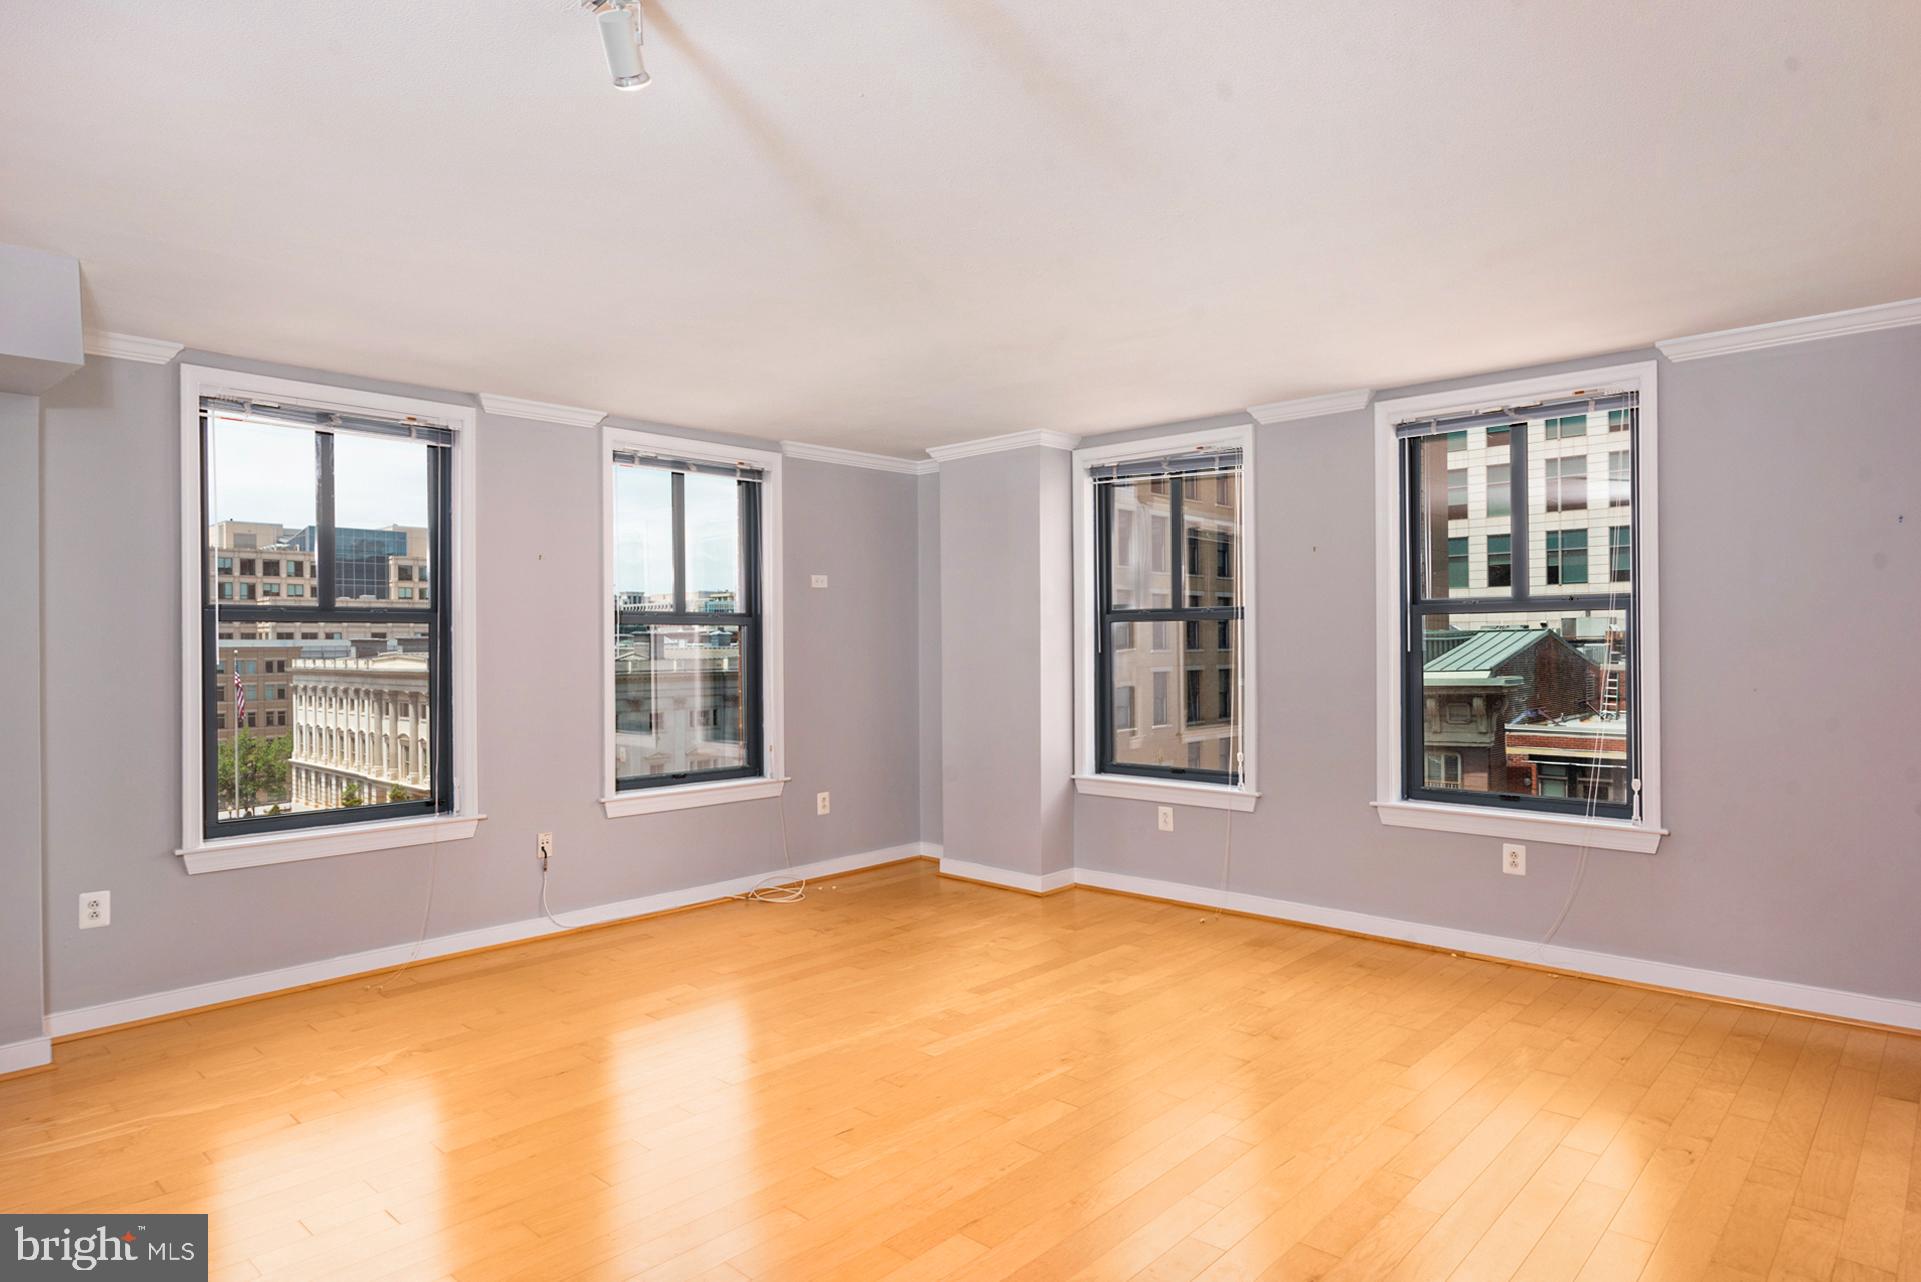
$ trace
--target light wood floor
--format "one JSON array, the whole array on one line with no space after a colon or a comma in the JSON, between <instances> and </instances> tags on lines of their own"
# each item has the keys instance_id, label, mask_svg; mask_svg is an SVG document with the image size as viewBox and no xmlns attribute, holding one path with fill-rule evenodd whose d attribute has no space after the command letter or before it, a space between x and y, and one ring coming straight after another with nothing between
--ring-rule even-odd
<instances>
[{"instance_id":1,"label":"light wood floor","mask_svg":"<svg viewBox=\"0 0 1921 1282\"><path fill-rule=\"evenodd\" d=\"M0 1083L0 1208L211 1212L215 1278L991 1279L1512 1278L1921 1279L1920 1040L1085 891L1037 899L940 879L916 863L818 885L799 906L731 904L420 967L376 990L362 980L68 1043L54 1072Z\"/></svg>"}]
</instances>

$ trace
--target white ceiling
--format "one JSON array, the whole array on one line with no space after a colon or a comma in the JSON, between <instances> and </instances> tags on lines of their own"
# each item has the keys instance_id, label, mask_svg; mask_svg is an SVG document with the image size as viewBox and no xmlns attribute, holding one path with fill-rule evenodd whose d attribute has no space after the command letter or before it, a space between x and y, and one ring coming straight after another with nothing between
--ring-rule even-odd
<instances>
[{"instance_id":1,"label":"white ceiling","mask_svg":"<svg viewBox=\"0 0 1921 1282\"><path fill-rule=\"evenodd\" d=\"M569 0L0 0L0 240L79 256L90 325L300 365L596 407L632 417L899 454L1030 427L1089 433L1350 387L1384 386L1645 344L1666 337L1921 295L1921 7L1912 0L1618 0L1193 0L864 0L648 0L650 90L612 91L591 20Z\"/></svg>"}]
</instances>

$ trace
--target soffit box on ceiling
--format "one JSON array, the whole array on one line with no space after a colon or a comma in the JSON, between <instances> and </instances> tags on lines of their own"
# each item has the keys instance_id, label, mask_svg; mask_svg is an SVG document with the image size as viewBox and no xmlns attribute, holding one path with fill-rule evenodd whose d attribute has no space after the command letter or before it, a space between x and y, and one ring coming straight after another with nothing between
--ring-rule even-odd
<instances>
[{"instance_id":1,"label":"soffit box on ceiling","mask_svg":"<svg viewBox=\"0 0 1921 1282\"><path fill-rule=\"evenodd\" d=\"M36 397L80 368L84 361L78 259L19 246L0 245L0 391Z\"/></svg>"}]
</instances>

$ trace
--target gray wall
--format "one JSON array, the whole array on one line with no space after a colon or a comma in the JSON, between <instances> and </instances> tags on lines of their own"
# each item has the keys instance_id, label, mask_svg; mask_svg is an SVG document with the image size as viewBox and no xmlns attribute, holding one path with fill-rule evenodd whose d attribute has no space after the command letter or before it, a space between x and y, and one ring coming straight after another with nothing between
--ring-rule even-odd
<instances>
[{"instance_id":1,"label":"gray wall","mask_svg":"<svg viewBox=\"0 0 1921 1282\"><path fill-rule=\"evenodd\" d=\"M1921 328L1908 328L1661 367L1660 406L1664 819L1672 833L1653 857L1596 850L1557 944L1892 997L1921 998L1921 741L1912 730L1921 697L1921 429ZM1577 850L1531 843L1526 878L1498 872L1498 840L1382 827L1369 808L1374 780L1374 532L1371 410L1260 429L1258 438L1261 802L1254 814L1234 816L1232 888L1239 891L1525 939L1548 932L1574 880ZM1079 796L1075 832L1079 865L1200 886L1219 884L1223 813L1181 810L1174 835L1156 832L1151 804Z\"/></svg>"},{"instance_id":2,"label":"gray wall","mask_svg":"<svg viewBox=\"0 0 1921 1282\"><path fill-rule=\"evenodd\" d=\"M600 811L600 490L597 431L481 415L478 427L479 766L485 819L476 838L441 846L431 935L538 916L535 832L555 832L552 902L558 912L780 868L783 803L795 862L903 845L919 838L916 620L916 478L794 460L786 462L785 555L788 789L783 799L609 820ZM432 850L422 847L188 876L179 865L178 370L97 357L46 399L47 878L49 1006L58 1011L412 940L420 930ZM209 363L467 402L462 396L190 354ZM74 928L76 895L100 888L114 892L114 924L82 934ZM832 789L832 815L815 817L814 792ZM830 589L810 590L809 574L829 573Z\"/></svg>"},{"instance_id":3,"label":"gray wall","mask_svg":"<svg viewBox=\"0 0 1921 1282\"><path fill-rule=\"evenodd\" d=\"M943 856L1037 876L1072 866L1072 718L1071 457L1065 450L1031 447L952 460L942 465L939 488Z\"/></svg>"},{"instance_id":4,"label":"gray wall","mask_svg":"<svg viewBox=\"0 0 1921 1282\"><path fill-rule=\"evenodd\" d=\"M942 841L941 741L941 565L939 487L938 473L917 477L918 535L917 545L919 774L921 840L937 844Z\"/></svg>"},{"instance_id":5,"label":"gray wall","mask_svg":"<svg viewBox=\"0 0 1921 1282\"><path fill-rule=\"evenodd\" d=\"M41 691L39 401L27 396L0 394L0 599L6 602L5 624L0 629L0 786L0 949L0 1045L41 1037L43 1012L41 851Z\"/></svg>"}]
</instances>

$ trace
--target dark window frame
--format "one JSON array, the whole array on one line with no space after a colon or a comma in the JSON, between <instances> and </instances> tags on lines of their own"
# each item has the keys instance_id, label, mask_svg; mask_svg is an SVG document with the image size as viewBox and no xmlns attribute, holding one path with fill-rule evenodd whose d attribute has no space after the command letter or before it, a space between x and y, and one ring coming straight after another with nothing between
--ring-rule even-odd
<instances>
[{"instance_id":1,"label":"dark window frame","mask_svg":"<svg viewBox=\"0 0 1921 1282\"><path fill-rule=\"evenodd\" d=\"M1201 767L1152 765L1117 760L1111 692L1113 688L1112 638L1116 624L1133 623L1168 624L1231 623L1245 618L1245 606L1115 607L1113 554L1115 510L1113 483L1093 483L1095 627L1094 656L1095 722L1094 766L1096 773L1237 786L1241 780L1236 771ZM1170 603L1187 599L1184 504L1188 485L1156 487L1154 493L1165 492L1169 500L1166 544ZM1232 477L1237 488L1245 485L1246 468L1244 463L1219 475ZM1237 645L1232 652L1232 665L1238 673L1245 658ZM1138 521L1135 529L1145 528L1151 544L1154 520ZM1154 551L1150 545L1147 565L1154 571Z\"/></svg>"},{"instance_id":2,"label":"dark window frame","mask_svg":"<svg viewBox=\"0 0 1921 1282\"><path fill-rule=\"evenodd\" d=\"M210 595L216 551L204 533L211 528L211 486L209 482L213 417L204 401L200 409L200 558L202 722L202 838L209 841L280 831L317 829L454 812L453 621L438 602L407 608L337 604L331 567L335 534L333 450L335 433L354 430L343 426L291 427L312 432L314 440L316 500L314 561L328 565L311 597L292 598L313 603L300 605L233 602ZM435 751L428 796L420 800L220 820L217 719L225 685L218 667L219 642L218 623L333 624L380 622L427 627L428 695ZM428 540L431 559L448 566L452 557L453 444L427 444Z\"/></svg>"},{"instance_id":3,"label":"dark window frame","mask_svg":"<svg viewBox=\"0 0 1921 1282\"><path fill-rule=\"evenodd\" d=\"M1640 687L1640 617L1637 593L1619 588L1594 592L1533 591L1529 569L1529 540L1536 514L1530 511L1528 459L1531 444L1525 418L1517 416L1509 424L1510 474L1513 488L1510 539L1511 589L1506 597L1428 597L1424 587L1430 580L1422 523L1421 443L1429 437L1414 435L1399 440L1402 647L1401 656L1401 795L1405 800L1609 819L1633 819L1635 807L1633 781L1641 776L1643 702ZM1559 609L1574 612L1619 610L1626 621L1620 652L1627 671L1627 800L1617 803L1505 793L1480 793L1427 787L1425 771L1425 647L1422 634L1426 617L1467 613L1537 615ZM1628 410L1631 501L1628 514L1632 576L1629 588L1641 581L1639 522L1640 431L1638 406Z\"/></svg>"},{"instance_id":4,"label":"dark window frame","mask_svg":"<svg viewBox=\"0 0 1921 1282\"><path fill-rule=\"evenodd\" d=\"M618 461L609 457L607 467L640 466L667 471L671 477L670 494L673 553L673 611L623 608L617 598L613 604L614 632L605 643L617 647L623 622L663 627L707 627L740 629L740 695L738 712L743 746L742 766L633 776L614 775L614 791L634 793L655 789L765 777L764 587L762 581L761 536L764 480L737 479L737 518L743 610L725 613L687 609L685 479L688 467L669 460ZM618 510L609 513L608 538L618 537ZM609 699L617 698L618 674L613 688L605 693ZM615 745L609 741L604 750L611 754Z\"/></svg>"}]
</instances>

